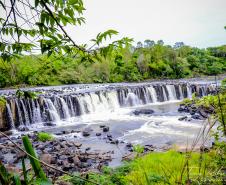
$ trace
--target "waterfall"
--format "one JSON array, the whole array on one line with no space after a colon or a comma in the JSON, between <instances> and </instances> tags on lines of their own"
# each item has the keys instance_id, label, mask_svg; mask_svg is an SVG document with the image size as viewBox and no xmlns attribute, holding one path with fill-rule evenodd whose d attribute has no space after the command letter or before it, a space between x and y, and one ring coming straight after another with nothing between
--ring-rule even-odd
<instances>
[{"instance_id":1,"label":"waterfall","mask_svg":"<svg viewBox=\"0 0 226 185\"><path fill-rule=\"evenodd\" d=\"M102 111L110 109L109 108L109 103L106 96L106 93L102 93L104 92L100 93L100 99L103 105L103 109L104 108Z\"/></svg>"},{"instance_id":2,"label":"waterfall","mask_svg":"<svg viewBox=\"0 0 226 185\"><path fill-rule=\"evenodd\" d=\"M100 95L99 97L97 94L93 93L91 93L90 96L92 102L93 112L97 112L105 110L106 106L105 108L104 105L101 101Z\"/></svg>"},{"instance_id":3,"label":"waterfall","mask_svg":"<svg viewBox=\"0 0 226 185\"><path fill-rule=\"evenodd\" d=\"M168 100L165 89L163 86L161 86L163 94L163 100L166 101ZM167 90L167 92L168 92L168 91Z\"/></svg>"},{"instance_id":4,"label":"waterfall","mask_svg":"<svg viewBox=\"0 0 226 185\"><path fill-rule=\"evenodd\" d=\"M50 114L50 121L60 122L58 121L60 121L60 117L57 112L57 111L52 102L50 99L45 99L47 103L47 108Z\"/></svg>"},{"instance_id":5,"label":"waterfall","mask_svg":"<svg viewBox=\"0 0 226 185\"><path fill-rule=\"evenodd\" d=\"M107 99L111 110L115 110L119 108L120 107L119 102L118 100L116 91L109 91L111 92L107 93Z\"/></svg>"},{"instance_id":6,"label":"waterfall","mask_svg":"<svg viewBox=\"0 0 226 185\"><path fill-rule=\"evenodd\" d=\"M60 100L62 107L63 117L66 119L68 119L70 116L68 107L64 99L62 98L60 98Z\"/></svg>"},{"instance_id":7,"label":"waterfall","mask_svg":"<svg viewBox=\"0 0 226 185\"><path fill-rule=\"evenodd\" d=\"M6 104L7 116L9 122L10 128L15 129L15 126L12 113L10 107L8 103Z\"/></svg>"},{"instance_id":8,"label":"waterfall","mask_svg":"<svg viewBox=\"0 0 226 185\"><path fill-rule=\"evenodd\" d=\"M29 116L26 108L24 104L23 100L20 100L22 107L23 113L24 115L25 125L28 126L30 125Z\"/></svg>"},{"instance_id":9,"label":"waterfall","mask_svg":"<svg viewBox=\"0 0 226 185\"><path fill-rule=\"evenodd\" d=\"M75 112L74 108L71 97L69 95L68 99L68 103L70 106L71 113L71 117L74 117L76 115Z\"/></svg>"},{"instance_id":10,"label":"waterfall","mask_svg":"<svg viewBox=\"0 0 226 185\"><path fill-rule=\"evenodd\" d=\"M187 90L187 98L192 98L192 91L191 87L187 84L186 86Z\"/></svg>"},{"instance_id":11,"label":"waterfall","mask_svg":"<svg viewBox=\"0 0 226 185\"><path fill-rule=\"evenodd\" d=\"M32 113L33 117L32 115L32 123L38 123L42 122L41 113L40 107L38 102L36 103L37 107L36 108L35 103L32 99L31 101L32 105L32 111L33 109Z\"/></svg>"},{"instance_id":12,"label":"waterfall","mask_svg":"<svg viewBox=\"0 0 226 185\"><path fill-rule=\"evenodd\" d=\"M155 103L157 102L157 95L155 89L154 90L153 86L149 86L151 87L148 87L148 90L151 96L152 102Z\"/></svg>"},{"instance_id":13,"label":"waterfall","mask_svg":"<svg viewBox=\"0 0 226 185\"><path fill-rule=\"evenodd\" d=\"M135 106L140 104L140 101L136 94L133 93L133 92L129 92L131 93L128 93L126 100L127 101L125 101L127 106Z\"/></svg>"},{"instance_id":14,"label":"waterfall","mask_svg":"<svg viewBox=\"0 0 226 185\"><path fill-rule=\"evenodd\" d=\"M184 98L192 98L192 93L196 93L199 96L207 95L209 93L214 92L215 88L213 84L203 84L193 83L195 84L185 83L168 84L158 83L146 83L141 84L137 83L137 84L116 85L112 85L110 88L106 87L98 89L98 86L91 91L88 91L86 86L80 93L75 92L79 88L72 88L68 87L56 93L49 90L48 94L41 95L38 99L33 100L33 99L18 98L13 96L6 100L9 102L6 106L6 120L9 128L16 128L21 125L29 126L31 124L53 122L60 124L60 120L66 120L71 117L79 116L83 114L96 113L108 111L114 111L122 107L136 106L151 103L163 102L171 100L180 100Z\"/></svg>"},{"instance_id":15,"label":"waterfall","mask_svg":"<svg viewBox=\"0 0 226 185\"><path fill-rule=\"evenodd\" d=\"M179 89L180 99L183 99L184 98L183 94L182 87L183 86L179 85Z\"/></svg>"},{"instance_id":16,"label":"waterfall","mask_svg":"<svg viewBox=\"0 0 226 185\"><path fill-rule=\"evenodd\" d=\"M18 120L17 119L18 123L17 125L24 125L23 121L22 116L21 110L18 102L18 99L16 99L15 102L17 110Z\"/></svg>"},{"instance_id":17,"label":"waterfall","mask_svg":"<svg viewBox=\"0 0 226 185\"><path fill-rule=\"evenodd\" d=\"M169 100L176 100L177 99L176 96L175 86L173 85L166 85L167 90L169 95Z\"/></svg>"}]
</instances>

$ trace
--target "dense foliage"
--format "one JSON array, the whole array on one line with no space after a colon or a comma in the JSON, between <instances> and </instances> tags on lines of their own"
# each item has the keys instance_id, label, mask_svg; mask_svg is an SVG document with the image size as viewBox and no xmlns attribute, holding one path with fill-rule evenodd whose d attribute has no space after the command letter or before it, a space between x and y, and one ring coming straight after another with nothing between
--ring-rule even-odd
<instances>
[{"instance_id":1,"label":"dense foliage","mask_svg":"<svg viewBox=\"0 0 226 185\"><path fill-rule=\"evenodd\" d=\"M45 55L40 55L26 56L16 59L14 59L9 62L0 59L0 87L14 86L23 84L30 85L53 85L77 83L92 83L132 81L139 81L147 79L160 78L174 78L195 77L203 75L212 75L224 73L226 72L226 46L203 49L193 48L188 46L172 47L159 42L152 45L146 45L143 47L133 47L130 40L128 41L124 41L124 45L118 42L117 45L113 44L101 49L94 51L93 57L85 58L81 56L66 55L64 56L53 55L49 57Z\"/></svg>"}]
</instances>

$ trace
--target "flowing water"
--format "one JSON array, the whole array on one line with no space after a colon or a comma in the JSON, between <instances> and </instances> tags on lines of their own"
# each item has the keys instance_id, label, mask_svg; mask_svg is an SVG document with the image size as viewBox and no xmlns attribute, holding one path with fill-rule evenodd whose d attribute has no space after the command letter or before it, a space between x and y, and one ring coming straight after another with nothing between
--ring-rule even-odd
<instances>
[{"instance_id":1,"label":"flowing water","mask_svg":"<svg viewBox=\"0 0 226 185\"><path fill-rule=\"evenodd\" d=\"M4 94L7 98L7 114L5 114L6 126L7 129L15 129L21 126L25 126L32 130L48 130L54 132L63 129L71 130L82 124L82 128L89 127L99 133L99 125L106 125L110 127L110 131L117 139L134 143L151 144L161 146L169 145L173 144L186 145L187 141L195 137L203 125L202 121L192 120L194 121L177 121L183 114L177 112L179 102L185 98L191 98L193 92L199 96L203 96L213 92L216 86L215 82L207 81L190 82L182 81L164 81L160 82L104 84L71 85L54 87L31 88L29 90L41 92L37 99L16 98L14 90L8 90L0 91L0 94ZM151 109L155 112L150 115L134 115L132 111L140 109ZM81 134L77 134L78 139L90 141L91 140L96 141L95 137L83 138ZM52 123L56 125L48 128L45 123Z\"/></svg>"}]
</instances>

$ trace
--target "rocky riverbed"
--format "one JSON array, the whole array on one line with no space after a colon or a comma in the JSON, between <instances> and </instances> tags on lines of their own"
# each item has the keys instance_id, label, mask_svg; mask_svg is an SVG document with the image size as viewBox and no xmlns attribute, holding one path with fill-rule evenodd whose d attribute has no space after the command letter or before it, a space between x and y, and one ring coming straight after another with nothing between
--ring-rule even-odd
<instances>
[{"instance_id":1,"label":"rocky riverbed","mask_svg":"<svg viewBox=\"0 0 226 185\"><path fill-rule=\"evenodd\" d=\"M181 103L178 109L178 112L182 113L184 113L182 112L190 114L179 118L180 121L184 120L191 121L192 119L199 120L203 120L207 119L210 115L215 113L214 108L215 107L209 106L208 108L203 106L199 106L192 101L189 103Z\"/></svg>"},{"instance_id":2,"label":"rocky riverbed","mask_svg":"<svg viewBox=\"0 0 226 185\"><path fill-rule=\"evenodd\" d=\"M91 129L75 130L67 131L69 130L62 130L55 133L55 137L53 140L44 142L38 140L37 131L31 132L30 131L28 135L39 158L46 163L58 168L59 169L68 172L78 172L82 173L92 171L96 171L100 170L103 166L107 166L113 162L117 157L117 161L130 160L135 157L136 154L133 150L133 146L131 143L127 143L118 140L113 137L108 126L100 125L99 128L100 132L95 132ZM21 172L21 160L27 156L15 146L12 142L2 135L0 135L0 159L6 166L10 170L16 172ZM77 134L81 134L82 136L87 138L93 135L99 140L98 144L82 142L81 140L77 139ZM22 139L23 135L14 136L10 131L5 133L9 135L10 139L14 142L19 146L23 148ZM49 168L44 168L49 177L54 178L64 174L60 172ZM143 147L145 153L156 150L155 146L147 145ZM29 163L27 163L29 168L30 168Z\"/></svg>"}]
</instances>

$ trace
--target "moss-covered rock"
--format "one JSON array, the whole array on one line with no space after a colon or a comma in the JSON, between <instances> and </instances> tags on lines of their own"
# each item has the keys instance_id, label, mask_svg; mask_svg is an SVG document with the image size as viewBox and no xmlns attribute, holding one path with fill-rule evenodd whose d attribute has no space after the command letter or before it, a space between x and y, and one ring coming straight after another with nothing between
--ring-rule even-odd
<instances>
[{"instance_id":1,"label":"moss-covered rock","mask_svg":"<svg viewBox=\"0 0 226 185\"><path fill-rule=\"evenodd\" d=\"M7 129L6 114L6 99L4 97L0 97L0 130L5 130Z\"/></svg>"}]
</instances>

